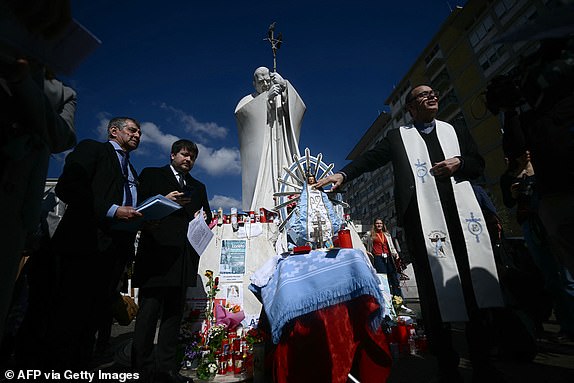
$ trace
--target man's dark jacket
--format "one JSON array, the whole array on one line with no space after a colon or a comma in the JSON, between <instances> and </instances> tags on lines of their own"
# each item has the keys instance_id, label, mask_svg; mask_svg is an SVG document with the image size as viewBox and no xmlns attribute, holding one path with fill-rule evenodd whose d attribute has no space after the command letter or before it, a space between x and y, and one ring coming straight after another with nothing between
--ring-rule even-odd
<instances>
[{"instance_id":1,"label":"man's dark jacket","mask_svg":"<svg viewBox=\"0 0 574 383\"><path fill-rule=\"evenodd\" d=\"M190 194L191 202L154 224L143 227L138 246L135 267L134 286L142 287L195 286L197 272L199 261L199 256L189 243L187 236L188 223L193 219L196 212L203 208L207 216L206 222L211 222L211 212L204 184L187 174L185 178L186 185L185 189ZM169 165L159 168L145 168L140 175L140 184L138 190L138 196L141 201L153 196L160 194L164 196L175 190L182 191L177 179Z\"/></svg>"},{"instance_id":2,"label":"man's dark jacket","mask_svg":"<svg viewBox=\"0 0 574 383\"><path fill-rule=\"evenodd\" d=\"M83 252L104 251L108 250L112 243L114 236L135 238L135 233L131 234L112 229L118 222L106 216L107 212L113 204L121 206L123 201L124 179L120 163L114 148L109 142L100 142L92 140L84 140L79 143L74 150L66 158L65 166L56 186L56 195L67 204L66 210L53 238L53 247L56 252L66 254L74 252L81 257ZM135 169L131 167L132 172L137 178Z\"/></svg>"}]
</instances>

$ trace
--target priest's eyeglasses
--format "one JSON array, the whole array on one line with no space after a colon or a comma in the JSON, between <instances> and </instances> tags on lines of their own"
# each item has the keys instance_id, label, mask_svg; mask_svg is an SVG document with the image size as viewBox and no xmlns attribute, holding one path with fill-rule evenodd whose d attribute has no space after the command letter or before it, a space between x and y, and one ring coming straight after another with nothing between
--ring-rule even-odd
<instances>
[{"instance_id":1,"label":"priest's eyeglasses","mask_svg":"<svg viewBox=\"0 0 574 383\"><path fill-rule=\"evenodd\" d=\"M425 91L421 92L415 96L413 97L416 99L421 99L426 98L424 99L435 98L435 97L438 99L440 95L440 93L437 89L437 91Z\"/></svg>"}]
</instances>

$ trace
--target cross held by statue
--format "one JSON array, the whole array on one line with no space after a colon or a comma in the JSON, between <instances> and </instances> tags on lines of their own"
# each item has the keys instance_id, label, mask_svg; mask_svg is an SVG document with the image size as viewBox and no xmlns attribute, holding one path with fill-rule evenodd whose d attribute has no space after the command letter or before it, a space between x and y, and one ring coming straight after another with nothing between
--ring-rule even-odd
<instances>
[{"instance_id":1,"label":"cross held by statue","mask_svg":"<svg viewBox=\"0 0 574 383\"><path fill-rule=\"evenodd\" d=\"M316 219L311 222L313 226L313 234L312 236L314 240L316 247L316 248L320 248L324 247L323 230L323 224L326 224L325 218L324 220L319 213L318 211L316 215Z\"/></svg>"}]
</instances>

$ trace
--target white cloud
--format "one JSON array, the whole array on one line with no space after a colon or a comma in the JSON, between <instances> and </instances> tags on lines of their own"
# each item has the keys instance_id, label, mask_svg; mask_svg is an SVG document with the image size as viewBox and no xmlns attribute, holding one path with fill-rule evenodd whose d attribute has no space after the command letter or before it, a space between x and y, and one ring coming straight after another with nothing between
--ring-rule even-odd
<instances>
[{"instance_id":1,"label":"white cloud","mask_svg":"<svg viewBox=\"0 0 574 383\"><path fill-rule=\"evenodd\" d=\"M142 122L141 125L142 134L141 138L141 142L145 144L153 144L157 145L161 148L164 153L170 153L171 147L173 143L179 139L177 136L167 133L162 132L160 128L155 124L151 122Z\"/></svg>"},{"instance_id":2,"label":"white cloud","mask_svg":"<svg viewBox=\"0 0 574 383\"><path fill-rule=\"evenodd\" d=\"M107 131L107 127L110 120L110 116L109 113L103 112L102 112L97 115L98 120L99 118L99 123L96 129L98 136L101 140L106 140L108 136Z\"/></svg>"},{"instance_id":3,"label":"white cloud","mask_svg":"<svg viewBox=\"0 0 574 383\"><path fill-rule=\"evenodd\" d=\"M186 131L198 136L200 140L207 136L211 138L225 138L227 134L228 130L214 122L200 122L196 120L196 118L179 109L175 108L164 103L161 103L160 107L171 112L184 124Z\"/></svg>"},{"instance_id":4,"label":"white cloud","mask_svg":"<svg viewBox=\"0 0 574 383\"><path fill-rule=\"evenodd\" d=\"M58 153L54 153L50 155L51 160L52 160L63 165L65 163L65 159L67 156L73 149L70 149L63 152Z\"/></svg>"},{"instance_id":5,"label":"white cloud","mask_svg":"<svg viewBox=\"0 0 574 383\"><path fill-rule=\"evenodd\" d=\"M229 211L232 207L236 208L241 211L242 207L242 202L234 198L220 195L215 195L209 202L211 209L214 210L218 209L220 207L225 211Z\"/></svg>"},{"instance_id":6,"label":"white cloud","mask_svg":"<svg viewBox=\"0 0 574 383\"><path fill-rule=\"evenodd\" d=\"M198 144L199 154L195 167L204 170L208 175L215 176L240 174L241 170L240 153L238 148L229 148L225 147L217 149L200 144ZM141 122L141 128L142 132L140 148L138 150L138 155L145 155L156 152L148 149L152 146L159 146L160 150L165 153L170 153L172 144L180 138L170 133L163 132L159 126L152 122ZM101 139L107 138L107 126L110 119L108 114L103 112L98 114L99 124L97 128L98 133Z\"/></svg>"},{"instance_id":7,"label":"white cloud","mask_svg":"<svg viewBox=\"0 0 574 383\"><path fill-rule=\"evenodd\" d=\"M162 132L160 128L154 122L140 122L141 132L142 130L141 141L142 144L151 145L158 145L164 152L169 153L173 142L179 139L177 136L167 133ZM99 137L104 141L107 137L107 129L110 119L110 114L106 112L102 112L97 115L99 123L96 129ZM137 154L145 154L145 149L140 148Z\"/></svg>"},{"instance_id":8,"label":"white cloud","mask_svg":"<svg viewBox=\"0 0 574 383\"><path fill-rule=\"evenodd\" d=\"M210 148L200 144L198 144L199 153L196 165L204 170L211 175L237 174L241 173L240 153L238 148L228 148L224 147L219 149Z\"/></svg>"}]
</instances>

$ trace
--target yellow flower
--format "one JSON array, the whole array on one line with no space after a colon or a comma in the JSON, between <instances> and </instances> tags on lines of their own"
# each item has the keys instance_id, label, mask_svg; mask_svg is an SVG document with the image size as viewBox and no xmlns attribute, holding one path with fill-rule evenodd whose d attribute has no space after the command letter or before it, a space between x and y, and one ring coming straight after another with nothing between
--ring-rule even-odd
<instances>
[{"instance_id":1,"label":"yellow flower","mask_svg":"<svg viewBox=\"0 0 574 383\"><path fill-rule=\"evenodd\" d=\"M393 305L398 306L402 305L403 303L403 298L400 296L393 296Z\"/></svg>"},{"instance_id":2,"label":"yellow flower","mask_svg":"<svg viewBox=\"0 0 574 383\"><path fill-rule=\"evenodd\" d=\"M211 279L213 276L213 271L209 270L206 270L205 275L207 278Z\"/></svg>"}]
</instances>

